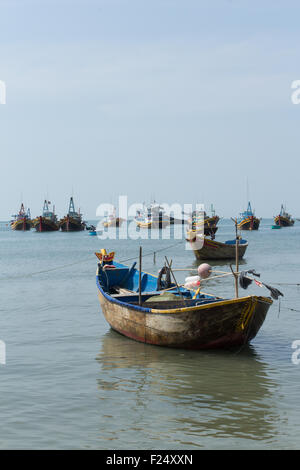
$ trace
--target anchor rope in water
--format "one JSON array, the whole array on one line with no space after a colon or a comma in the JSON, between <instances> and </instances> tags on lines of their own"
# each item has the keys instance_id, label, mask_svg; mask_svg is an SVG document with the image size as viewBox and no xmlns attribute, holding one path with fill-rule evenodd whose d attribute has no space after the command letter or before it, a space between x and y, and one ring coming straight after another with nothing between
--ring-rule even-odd
<instances>
[{"instance_id":1,"label":"anchor rope in water","mask_svg":"<svg viewBox=\"0 0 300 470\"><path fill-rule=\"evenodd\" d=\"M83 263L89 261L86 259L79 261L63 265L61 265L51 268L30 273L26 273L26 277L35 276L33 275L44 274L53 271L66 268L69 267ZM3 278L0 279L1 280L11 280L20 278L24 279L24 274L21 275L11 276L10 276Z\"/></svg>"},{"instance_id":2,"label":"anchor rope in water","mask_svg":"<svg viewBox=\"0 0 300 470\"><path fill-rule=\"evenodd\" d=\"M185 243L185 240L180 240L180 241L176 243L160 249L151 251L151 252L144 254L141 255L144 257L149 256L164 251L173 247L177 246L182 243ZM123 262L134 260L138 257L136 256L133 257L121 260L120 262L122 263Z\"/></svg>"}]
</instances>

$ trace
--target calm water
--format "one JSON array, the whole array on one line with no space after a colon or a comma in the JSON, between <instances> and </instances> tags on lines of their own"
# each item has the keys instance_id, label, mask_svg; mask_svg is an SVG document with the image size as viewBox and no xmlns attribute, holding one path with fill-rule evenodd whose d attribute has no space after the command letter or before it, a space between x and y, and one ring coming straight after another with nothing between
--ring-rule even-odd
<instances>
[{"instance_id":1,"label":"calm water","mask_svg":"<svg viewBox=\"0 0 300 470\"><path fill-rule=\"evenodd\" d=\"M250 346L238 351L199 352L172 350L141 344L125 338L110 330L102 314L98 302L95 282L96 260L94 252L103 247L117 252L117 259L122 260L137 255L140 241L101 241L84 233L21 233L1 230L0 234L1 266L0 339L6 343L6 365L0 365L0 448L118 449L181 449L300 448L300 366L292 363L292 342L300 338L300 287L284 285L277 286L284 294L280 311L275 301L260 332ZM250 242L243 267L257 269L266 283L300 283L300 222L292 228L271 231L272 220L263 220L259 231L243 234ZM173 261L173 267L195 267L193 252L185 250L183 244L157 253L155 266L151 255L144 258L144 269L155 274L163 264L165 254ZM234 295L233 281L223 279L209 283L205 291L227 296ZM175 244L174 240L143 240L144 254ZM217 239L222 240L234 237L231 221L222 220ZM242 294L255 293L268 295L268 291L252 286ZM215 263L216 269L227 270L228 265ZM182 281L187 274L179 271L177 280Z\"/></svg>"}]
</instances>

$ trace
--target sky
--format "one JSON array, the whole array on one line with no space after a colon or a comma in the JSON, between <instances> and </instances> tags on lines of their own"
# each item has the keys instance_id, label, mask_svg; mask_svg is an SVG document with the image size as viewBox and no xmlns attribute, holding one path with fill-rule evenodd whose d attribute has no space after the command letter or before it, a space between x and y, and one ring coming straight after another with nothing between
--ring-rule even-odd
<instances>
[{"instance_id":1,"label":"sky","mask_svg":"<svg viewBox=\"0 0 300 470\"><path fill-rule=\"evenodd\" d=\"M300 2L284 0L51 0L0 0L0 79L6 85L6 104L0 104L0 155L1 161L0 220L9 220L23 201L34 216L40 215L45 197L53 203L59 216L66 214L71 194L86 219L94 219L100 203L117 204L119 195L127 195L129 203L158 201L162 203L203 203L208 207L213 203L219 217L235 217L245 208L249 197L257 216L268 218L278 214L282 202L295 217L300 217L299 198L300 153L299 148L300 106L292 102L292 82L300 79Z\"/></svg>"}]
</instances>

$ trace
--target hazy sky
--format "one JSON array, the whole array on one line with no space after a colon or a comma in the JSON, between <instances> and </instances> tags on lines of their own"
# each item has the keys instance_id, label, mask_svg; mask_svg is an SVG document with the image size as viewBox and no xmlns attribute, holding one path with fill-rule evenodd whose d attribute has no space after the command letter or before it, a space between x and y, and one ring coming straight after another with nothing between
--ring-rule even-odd
<instances>
[{"instance_id":1,"label":"hazy sky","mask_svg":"<svg viewBox=\"0 0 300 470\"><path fill-rule=\"evenodd\" d=\"M6 83L6 104L0 104L0 150L1 160L0 219L7 220L18 210L22 199L35 216L40 214L45 196L55 204L59 216L66 212L71 192L86 218L94 218L97 206L103 202L116 203L119 194L127 194L130 202L149 201L214 204L218 215L226 217L235 216L246 207L246 189L248 177L250 198L258 216L271 217L279 211L282 201L293 215L300 216L299 199L300 151L299 147L300 105L291 104L291 83L300 78L300 5L298 1L226 0L0 0L0 79Z\"/></svg>"}]
</instances>

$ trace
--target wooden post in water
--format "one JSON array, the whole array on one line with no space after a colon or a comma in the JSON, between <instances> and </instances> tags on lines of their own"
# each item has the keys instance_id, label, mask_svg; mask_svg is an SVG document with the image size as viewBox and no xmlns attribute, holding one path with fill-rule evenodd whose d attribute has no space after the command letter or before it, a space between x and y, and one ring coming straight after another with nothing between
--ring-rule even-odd
<instances>
[{"instance_id":1,"label":"wooden post in water","mask_svg":"<svg viewBox=\"0 0 300 470\"><path fill-rule=\"evenodd\" d=\"M142 264L142 248L140 245L139 254L139 304L141 307L142 303L141 286L141 282Z\"/></svg>"},{"instance_id":2,"label":"wooden post in water","mask_svg":"<svg viewBox=\"0 0 300 470\"><path fill-rule=\"evenodd\" d=\"M232 219L235 224L236 235L236 239L235 248L236 246L235 255L236 259L235 262L236 266L235 267L235 273L233 270L231 264L230 267L235 280L235 295L237 299L238 297L238 284L239 260L239 240L237 224L237 219L235 218L234 220L232 217Z\"/></svg>"}]
</instances>

